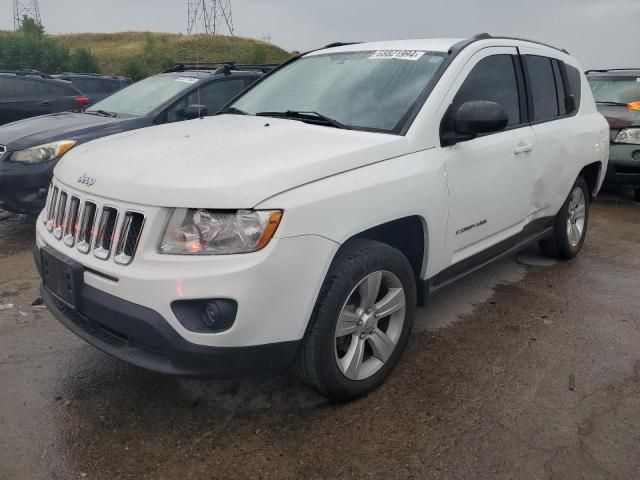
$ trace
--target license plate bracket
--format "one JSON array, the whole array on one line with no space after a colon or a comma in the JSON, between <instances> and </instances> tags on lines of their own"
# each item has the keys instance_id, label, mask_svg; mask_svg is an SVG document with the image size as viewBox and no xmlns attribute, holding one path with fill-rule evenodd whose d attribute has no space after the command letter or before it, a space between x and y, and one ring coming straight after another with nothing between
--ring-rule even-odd
<instances>
[{"instance_id":1,"label":"license plate bracket","mask_svg":"<svg viewBox=\"0 0 640 480\"><path fill-rule=\"evenodd\" d=\"M63 255L50 247L46 246L41 249L41 264L43 283L48 292L50 293L69 307L76 309L80 307L83 282L84 267L79 263Z\"/></svg>"}]
</instances>

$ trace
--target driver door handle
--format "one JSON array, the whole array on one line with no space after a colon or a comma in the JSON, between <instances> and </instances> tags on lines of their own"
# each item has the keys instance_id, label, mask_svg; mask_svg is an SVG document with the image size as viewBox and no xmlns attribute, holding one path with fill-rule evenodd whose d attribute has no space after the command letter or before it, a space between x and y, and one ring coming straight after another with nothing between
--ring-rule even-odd
<instances>
[{"instance_id":1,"label":"driver door handle","mask_svg":"<svg viewBox=\"0 0 640 480\"><path fill-rule=\"evenodd\" d=\"M533 143L529 144L523 143L519 143L514 149L514 154L521 154L530 152L534 150L535 146Z\"/></svg>"}]
</instances>

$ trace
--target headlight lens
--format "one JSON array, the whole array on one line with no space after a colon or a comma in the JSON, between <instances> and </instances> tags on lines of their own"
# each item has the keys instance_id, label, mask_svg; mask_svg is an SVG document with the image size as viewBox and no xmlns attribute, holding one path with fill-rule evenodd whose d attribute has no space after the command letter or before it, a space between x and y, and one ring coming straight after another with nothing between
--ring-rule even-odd
<instances>
[{"instance_id":1,"label":"headlight lens","mask_svg":"<svg viewBox=\"0 0 640 480\"><path fill-rule=\"evenodd\" d=\"M159 247L159 252L166 254L182 254L203 255L247 253L256 251L265 247L274 235L282 217L282 211L262 211L240 210L232 212L224 212L200 209L176 209L172 212Z\"/></svg>"},{"instance_id":2,"label":"headlight lens","mask_svg":"<svg viewBox=\"0 0 640 480\"><path fill-rule=\"evenodd\" d=\"M632 144L640 144L640 128L627 128L629 129L624 129L619 132L616 137L614 141L615 143Z\"/></svg>"},{"instance_id":3,"label":"headlight lens","mask_svg":"<svg viewBox=\"0 0 640 480\"><path fill-rule=\"evenodd\" d=\"M41 163L53 160L59 158L75 146L77 142L72 140L64 140L41 145L27 149L13 152L11 156L11 160L17 162L31 164Z\"/></svg>"}]
</instances>

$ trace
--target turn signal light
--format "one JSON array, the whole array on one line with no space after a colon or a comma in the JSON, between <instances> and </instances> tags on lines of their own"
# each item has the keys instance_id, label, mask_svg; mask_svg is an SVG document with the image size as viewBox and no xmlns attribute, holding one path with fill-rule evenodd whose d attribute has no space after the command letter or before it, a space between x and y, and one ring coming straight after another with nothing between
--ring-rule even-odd
<instances>
[{"instance_id":1,"label":"turn signal light","mask_svg":"<svg viewBox=\"0 0 640 480\"><path fill-rule=\"evenodd\" d=\"M627 104L627 108L630 110L640 110L640 101L634 101L636 102L631 102Z\"/></svg>"}]
</instances>

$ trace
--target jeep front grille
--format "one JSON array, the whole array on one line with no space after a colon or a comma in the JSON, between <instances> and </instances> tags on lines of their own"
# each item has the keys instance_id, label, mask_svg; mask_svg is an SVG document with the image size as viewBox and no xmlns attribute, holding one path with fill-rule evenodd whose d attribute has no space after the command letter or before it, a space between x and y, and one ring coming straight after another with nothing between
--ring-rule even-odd
<instances>
[{"instance_id":1,"label":"jeep front grille","mask_svg":"<svg viewBox=\"0 0 640 480\"><path fill-rule=\"evenodd\" d=\"M113 253L115 262L122 265L129 265L134 257L140 241L145 220L144 214L137 211L122 209L109 205L101 205L99 201L92 199L84 199L72 192L53 186L49 191L43 219L47 229L55 239L60 240L69 248L75 247L82 253L87 254L92 250L94 256L101 260L108 260Z\"/></svg>"}]
</instances>

